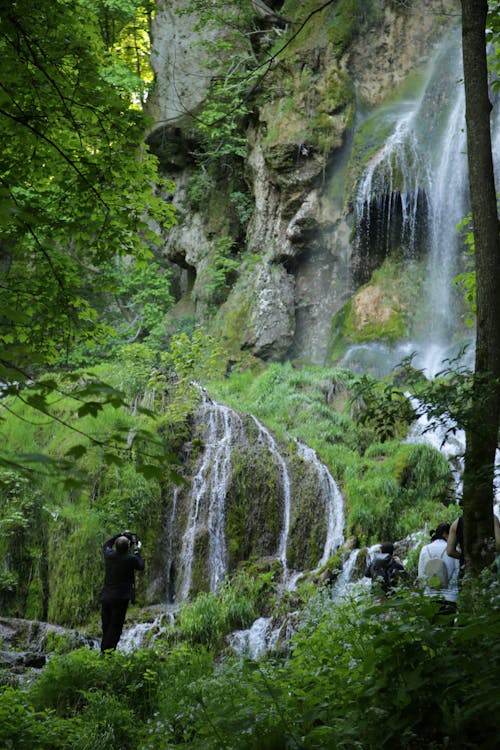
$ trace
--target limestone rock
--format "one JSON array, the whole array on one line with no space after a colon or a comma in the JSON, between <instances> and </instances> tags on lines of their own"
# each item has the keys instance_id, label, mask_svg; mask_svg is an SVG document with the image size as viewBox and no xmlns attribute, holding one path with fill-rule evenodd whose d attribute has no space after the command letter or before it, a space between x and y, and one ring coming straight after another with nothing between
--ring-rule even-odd
<instances>
[{"instance_id":1,"label":"limestone rock","mask_svg":"<svg viewBox=\"0 0 500 750\"><path fill-rule=\"evenodd\" d=\"M295 319L294 314L294 278L288 274L282 266L268 263L261 266L257 275L254 289L253 302L243 348L250 350L252 354L263 359L279 360L285 357L293 341Z\"/></svg>"}]
</instances>

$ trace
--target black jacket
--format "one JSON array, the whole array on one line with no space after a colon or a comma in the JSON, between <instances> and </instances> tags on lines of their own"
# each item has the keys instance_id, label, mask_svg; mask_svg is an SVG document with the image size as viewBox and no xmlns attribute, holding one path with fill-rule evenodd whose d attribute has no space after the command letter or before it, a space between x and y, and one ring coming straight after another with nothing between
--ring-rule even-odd
<instances>
[{"instance_id":1,"label":"black jacket","mask_svg":"<svg viewBox=\"0 0 500 750\"><path fill-rule=\"evenodd\" d=\"M133 602L135 599L135 570L143 571L146 563L139 553L119 553L113 546L116 540L122 534L118 534L104 543L103 547L103 551L105 563L105 576L104 585L100 595L101 601L120 600L129 599Z\"/></svg>"}]
</instances>

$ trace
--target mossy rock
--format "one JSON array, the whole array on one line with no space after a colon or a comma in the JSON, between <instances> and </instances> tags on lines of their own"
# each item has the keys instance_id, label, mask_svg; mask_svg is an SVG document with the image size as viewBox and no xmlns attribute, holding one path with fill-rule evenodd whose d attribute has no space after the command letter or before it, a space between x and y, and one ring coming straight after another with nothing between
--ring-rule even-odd
<instances>
[{"instance_id":1,"label":"mossy rock","mask_svg":"<svg viewBox=\"0 0 500 750\"><path fill-rule=\"evenodd\" d=\"M290 568L299 570L315 568L322 556L326 537L326 507L318 476L309 463L296 456L292 459L291 464L293 487L293 498L288 539L287 560Z\"/></svg>"},{"instance_id":2,"label":"mossy rock","mask_svg":"<svg viewBox=\"0 0 500 750\"><path fill-rule=\"evenodd\" d=\"M278 174L307 166L307 173L316 163L316 170L321 168L327 155L342 146L345 131L351 125L354 112L354 89L348 75L337 67L333 60L328 63L320 75L305 66L303 56L298 55L294 64L289 64L279 75L286 75L294 83L290 94L277 96L261 107L260 118L267 130L263 140L264 156L269 167Z\"/></svg>"},{"instance_id":3,"label":"mossy rock","mask_svg":"<svg viewBox=\"0 0 500 750\"><path fill-rule=\"evenodd\" d=\"M422 262L412 261L404 261L396 257L390 257L385 259L381 267L374 272L370 281L358 289L354 296L333 316L327 355L330 362L340 361L349 346L376 341L391 344L407 339L418 331L418 312L425 272Z\"/></svg>"},{"instance_id":4,"label":"mossy rock","mask_svg":"<svg viewBox=\"0 0 500 750\"><path fill-rule=\"evenodd\" d=\"M191 574L191 582L190 595L193 596L200 592L208 592L210 587L209 547L210 536L207 528L197 531L194 544L193 559Z\"/></svg>"},{"instance_id":5,"label":"mossy rock","mask_svg":"<svg viewBox=\"0 0 500 750\"><path fill-rule=\"evenodd\" d=\"M243 560L253 557L259 558L275 554L278 547L282 521L282 489L279 481L277 468L269 451L266 446L250 442L248 447L234 449L232 456L233 473L231 485L226 500L226 536L230 570L235 568Z\"/></svg>"},{"instance_id":6,"label":"mossy rock","mask_svg":"<svg viewBox=\"0 0 500 750\"><path fill-rule=\"evenodd\" d=\"M295 0L286 0L281 10L282 14L292 18L296 21L288 35L295 34L291 41L286 54L291 54L299 50L315 48L319 44L330 43L337 57L341 57L355 34L360 27L364 14L358 0L338 0L338 2L327 5L321 12L317 12L319 6L316 0L306 0L302 2ZM309 19L307 24L297 34L295 28L296 24L306 19Z\"/></svg>"}]
</instances>

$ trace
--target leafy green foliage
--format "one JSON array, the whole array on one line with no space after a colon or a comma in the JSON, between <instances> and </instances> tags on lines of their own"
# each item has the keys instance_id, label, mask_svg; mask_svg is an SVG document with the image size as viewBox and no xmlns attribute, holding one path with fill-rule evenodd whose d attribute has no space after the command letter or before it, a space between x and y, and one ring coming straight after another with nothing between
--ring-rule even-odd
<instances>
[{"instance_id":1,"label":"leafy green foliage","mask_svg":"<svg viewBox=\"0 0 500 750\"><path fill-rule=\"evenodd\" d=\"M209 301L211 306L217 307L223 302L227 295L231 284L238 270L240 263L238 259L231 256L231 252L234 242L232 238L227 236L218 238L214 244L213 256L207 274L208 283L204 287L203 292Z\"/></svg>"},{"instance_id":2,"label":"leafy green foliage","mask_svg":"<svg viewBox=\"0 0 500 750\"><path fill-rule=\"evenodd\" d=\"M270 573L253 576L243 569L238 571L232 580L226 580L219 588L216 594L200 592L193 602L182 605L176 621L176 629L180 638L185 639L192 644L201 644L211 648L220 648L225 637L233 630L249 628L264 605L264 593L267 599L272 590Z\"/></svg>"},{"instance_id":3,"label":"leafy green foliage","mask_svg":"<svg viewBox=\"0 0 500 750\"><path fill-rule=\"evenodd\" d=\"M1 19L2 87L0 98L0 130L5 147L1 155L0 214L0 237L4 251L3 282L0 291L1 314L0 331L3 352L2 379L20 379L26 370L32 371L39 365L55 362L79 338L93 338L102 331L85 289L92 284L94 294L109 287L97 268L104 259L124 254L149 257L148 243L156 239L145 220L146 210L162 224L173 222L172 207L152 193L151 187L157 179L155 160L140 147L146 122L141 112L131 107L130 96L100 73L104 49L95 4L84 0L72 4L44 2L12 3Z\"/></svg>"},{"instance_id":4,"label":"leafy green foliage","mask_svg":"<svg viewBox=\"0 0 500 750\"><path fill-rule=\"evenodd\" d=\"M127 750L140 746L146 750L167 750L171 748L252 750L281 747L333 749L400 747L417 750L473 749L492 750L496 745L497 679L500 657L498 637L500 584L497 577L487 573L462 591L457 616L441 613L439 603L418 593L401 592L387 601L379 601L360 588L353 596L337 600L326 590L312 591L294 612L295 631L284 659L276 655L256 661L229 656L215 660L207 647L180 642L166 649L158 642L150 649L125 655L118 652L103 660L97 652L83 649L52 658L35 681L20 689L5 688L0 695L0 736L6 747L29 747L36 737L36 747L104 748L110 740ZM227 607L227 591L213 598L208 609L203 595L189 622L206 623L187 635L205 636L216 631L206 625L222 620ZM250 582L234 581L238 592Z\"/></svg>"},{"instance_id":5,"label":"leafy green foliage","mask_svg":"<svg viewBox=\"0 0 500 750\"><path fill-rule=\"evenodd\" d=\"M170 350L162 359L165 365L172 368L181 384L186 384L190 381L206 382L220 375L225 368L224 354L220 344L201 327L196 327L191 336L186 333L182 333L178 336L174 337L171 343Z\"/></svg>"},{"instance_id":6,"label":"leafy green foliage","mask_svg":"<svg viewBox=\"0 0 500 750\"><path fill-rule=\"evenodd\" d=\"M248 194L240 191L235 191L230 194L230 202L235 206L239 220L242 225L246 225L250 219L253 213L253 204L251 199Z\"/></svg>"},{"instance_id":7,"label":"leafy green foliage","mask_svg":"<svg viewBox=\"0 0 500 750\"><path fill-rule=\"evenodd\" d=\"M489 53L488 61L491 72L491 84L494 91L498 90L500 86L500 82L498 78L498 71L500 67L500 3L496 0L489 0L488 5L488 11L486 31L487 39L489 46L489 50L493 51L492 55Z\"/></svg>"},{"instance_id":8,"label":"leafy green foliage","mask_svg":"<svg viewBox=\"0 0 500 750\"><path fill-rule=\"evenodd\" d=\"M66 722L61 721L49 710L35 711L22 693L12 688L8 688L0 692L0 744L7 750L26 750L35 746L41 750L63 750L73 738L73 728L68 726Z\"/></svg>"},{"instance_id":9,"label":"leafy green foliage","mask_svg":"<svg viewBox=\"0 0 500 750\"><path fill-rule=\"evenodd\" d=\"M214 73L202 111L195 117L194 126L201 143L200 157L205 161L223 160L227 157L245 157L247 150L247 140L242 126L252 107L250 96L260 76L249 35L254 15L252 5L248 0L224 2L216 0L208 5L198 0L190 0L186 7L179 12L191 14L196 18L195 30L204 30L203 42L199 42L206 54L206 67ZM215 35L207 35L207 30L215 31Z\"/></svg>"},{"instance_id":10,"label":"leafy green foliage","mask_svg":"<svg viewBox=\"0 0 500 750\"><path fill-rule=\"evenodd\" d=\"M40 492L33 491L27 478L10 469L0 469L0 557L2 572L0 579L0 605L3 612L18 615L29 611L29 616L44 619L43 593L46 583L46 571L42 554L44 546L43 522L43 501Z\"/></svg>"},{"instance_id":11,"label":"leafy green foliage","mask_svg":"<svg viewBox=\"0 0 500 750\"><path fill-rule=\"evenodd\" d=\"M457 231L462 231L465 235L465 244L467 248L467 254L469 257L468 265L470 269L458 275L455 279L455 283L461 287L467 304L470 315L468 321L468 325L473 325L476 312L476 274L474 268L474 248L475 250L474 235L472 229L472 216L468 214L457 227Z\"/></svg>"}]
</instances>

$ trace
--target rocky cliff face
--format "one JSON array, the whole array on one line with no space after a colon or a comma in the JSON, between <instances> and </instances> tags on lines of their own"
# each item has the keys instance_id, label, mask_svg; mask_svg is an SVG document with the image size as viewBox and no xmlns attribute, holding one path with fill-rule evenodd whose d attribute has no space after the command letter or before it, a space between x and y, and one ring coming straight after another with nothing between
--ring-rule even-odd
<instances>
[{"instance_id":1,"label":"rocky cliff face","mask_svg":"<svg viewBox=\"0 0 500 750\"><path fill-rule=\"evenodd\" d=\"M246 22L248 39L258 38L260 47L251 49L256 66L267 60L258 86L254 85L250 99L251 111L239 123L246 142L246 156L204 158L196 118L202 118L214 73L207 65L206 45L198 46L196 40L213 41L228 33L223 24L207 25L196 31L196 15L179 13L191 4L185 0L159 0L153 30L153 64L157 84L150 104L155 123L147 141L158 155L165 175L176 182L175 197L165 196L178 206L179 223L165 238L164 252L175 266L179 303L172 316L186 316L217 328L237 355L243 349L265 360L301 359L322 364L327 356L332 319L383 259L362 257L351 241L353 230L353 134L359 121L376 106L393 97L411 74L426 62L436 41L459 8L455 0L421 0L413 3L373 1L369 3L334 2L320 13L314 13L317 3L269 2L274 11L293 20L286 26L255 16ZM370 305L376 320L378 313L373 294ZM228 259L237 260L237 269L229 264Z\"/></svg>"}]
</instances>

